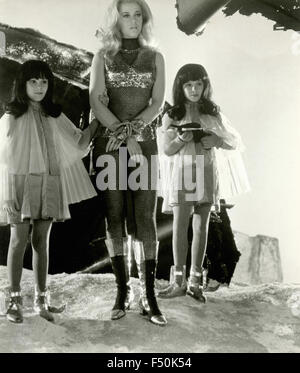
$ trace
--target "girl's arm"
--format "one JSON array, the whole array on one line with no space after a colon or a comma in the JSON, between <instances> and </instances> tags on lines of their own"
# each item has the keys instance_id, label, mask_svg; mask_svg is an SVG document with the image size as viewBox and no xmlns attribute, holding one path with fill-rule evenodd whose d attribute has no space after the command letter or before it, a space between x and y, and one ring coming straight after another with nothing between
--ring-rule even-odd
<instances>
[{"instance_id":1,"label":"girl's arm","mask_svg":"<svg viewBox=\"0 0 300 373\"><path fill-rule=\"evenodd\" d=\"M214 147L219 148L230 149L232 148L227 148L227 146L223 139L219 136L214 133L209 134L211 135L206 136L201 139L201 142L204 148L204 149L208 150Z\"/></svg>"},{"instance_id":2,"label":"girl's arm","mask_svg":"<svg viewBox=\"0 0 300 373\"><path fill-rule=\"evenodd\" d=\"M94 120L90 124L86 129L82 130L76 127L70 119L69 119L63 112L59 118L59 124L58 129L59 127L62 132L63 130L63 136L66 136L68 138L72 137L72 141L75 141L82 150L84 150L88 149L89 143L90 145L91 140L95 134L98 127L98 122Z\"/></svg>"},{"instance_id":3,"label":"girl's arm","mask_svg":"<svg viewBox=\"0 0 300 373\"><path fill-rule=\"evenodd\" d=\"M89 94L90 98L90 105L92 109L94 114L100 123L112 131L114 131L118 128L119 120L107 107L105 101L107 100L104 70L104 58L103 53L99 52L95 54L92 62L90 78Z\"/></svg>"},{"instance_id":4,"label":"girl's arm","mask_svg":"<svg viewBox=\"0 0 300 373\"><path fill-rule=\"evenodd\" d=\"M178 152L185 144L193 139L193 136L191 132L186 132L179 136L178 135L177 131L172 129L169 129L169 127L172 122L172 121L168 116L166 113L165 117L162 130L164 136L163 139L163 149L165 154L169 156L170 156Z\"/></svg>"},{"instance_id":5,"label":"girl's arm","mask_svg":"<svg viewBox=\"0 0 300 373\"><path fill-rule=\"evenodd\" d=\"M233 150L237 149L242 150L244 146L243 145L241 138L238 132L230 125L229 121L224 114L220 112L218 116L218 123L222 132L223 132L224 136L222 136L222 142L219 147L220 147L227 150Z\"/></svg>"},{"instance_id":6,"label":"girl's arm","mask_svg":"<svg viewBox=\"0 0 300 373\"><path fill-rule=\"evenodd\" d=\"M87 128L83 130L80 138L78 144L80 147L84 149L87 148L95 134L97 130L98 126L98 122L94 120L94 121L91 122Z\"/></svg>"},{"instance_id":7,"label":"girl's arm","mask_svg":"<svg viewBox=\"0 0 300 373\"><path fill-rule=\"evenodd\" d=\"M213 147L220 148L228 150L234 150L238 148L241 143L240 135L238 134L236 130L231 127L227 118L220 112L215 119L217 127L216 129L211 131L211 136L206 136L201 139L202 144L205 149L209 149Z\"/></svg>"},{"instance_id":8,"label":"girl's arm","mask_svg":"<svg viewBox=\"0 0 300 373\"><path fill-rule=\"evenodd\" d=\"M8 171L9 166L11 149L8 145L14 133L13 128L15 125L15 118L10 114L5 113L0 119L0 184L0 207L4 211L10 214L16 214L19 207L16 202L15 195L15 191L13 187L13 177Z\"/></svg>"}]
</instances>

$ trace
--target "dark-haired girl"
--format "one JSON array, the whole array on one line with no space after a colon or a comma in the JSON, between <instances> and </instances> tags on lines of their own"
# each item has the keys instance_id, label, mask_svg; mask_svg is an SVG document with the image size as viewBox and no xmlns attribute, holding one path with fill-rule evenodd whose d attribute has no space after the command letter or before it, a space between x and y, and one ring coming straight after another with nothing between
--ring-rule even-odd
<instances>
[{"instance_id":1,"label":"dark-haired girl","mask_svg":"<svg viewBox=\"0 0 300 373\"><path fill-rule=\"evenodd\" d=\"M11 232L7 263L10 288L10 296L7 314L7 319L12 322L19 323L23 321L21 290L20 286L23 264L23 259L31 223L32 229L33 266L35 286L34 310L42 317L53 322L47 289L48 257L49 236L53 221L63 221L70 218L69 205L92 197L96 194L81 159L86 153L91 137L96 130L96 123L83 131L77 129L62 112L60 106L52 102L54 78L48 65L44 62L37 60L29 60L21 65L15 81L14 92L14 97L0 121L0 224L10 224Z\"/></svg>"},{"instance_id":2,"label":"dark-haired girl","mask_svg":"<svg viewBox=\"0 0 300 373\"><path fill-rule=\"evenodd\" d=\"M164 199L163 212L168 213L173 213L173 247L174 265L171 269L170 285L159 293L161 297L174 297L188 294L202 302L206 301L201 283L202 269L203 260L206 249L210 213L212 206L218 207L220 196L236 194L247 189L248 185L247 179L239 152L233 150L241 147L241 141L237 132L228 125L227 121L216 105L211 99L212 89L207 73L203 66L196 64L186 64L177 72L173 87L173 94L174 106L164 118L162 133L161 146L164 154L161 160L162 195ZM188 246L188 227L191 213L193 217L192 223L193 231L193 237L191 251L191 266L190 275L187 284L185 270ZM191 129L183 132L183 127Z\"/></svg>"}]
</instances>

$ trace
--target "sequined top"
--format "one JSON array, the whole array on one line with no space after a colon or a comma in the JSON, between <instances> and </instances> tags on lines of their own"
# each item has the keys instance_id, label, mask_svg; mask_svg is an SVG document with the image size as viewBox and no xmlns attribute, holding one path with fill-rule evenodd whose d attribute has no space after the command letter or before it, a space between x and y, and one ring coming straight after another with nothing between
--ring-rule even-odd
<instances>
[{"instance_id":1,"label":"sequined top","mask_svg":"<svg viewBox=\"0 0 300 373\"><path fill-rule=\"evenodd\" d=\"M151 102L152 90L156 77L156 66L155 61L157 53L153 50L145 47L141 47L134 51L121 49L112 59L104 57L105 80L108 98L108 107L113 114L122 122L126 120L132 120L146 108ZM140 135L135 135L136 141L144 141L151 140L156 138L156 127L155 123L150 123L143 131ZM109 136L105 129L101 136ZM129 62L131 59L132 63Z\"/></svg>"}]
</instances>

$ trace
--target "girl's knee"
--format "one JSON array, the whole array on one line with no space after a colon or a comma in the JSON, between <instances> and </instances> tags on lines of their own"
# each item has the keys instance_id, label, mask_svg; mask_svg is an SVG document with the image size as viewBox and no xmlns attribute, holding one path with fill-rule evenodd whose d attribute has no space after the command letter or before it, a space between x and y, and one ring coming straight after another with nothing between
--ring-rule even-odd
<instances>
[{"instance_id":1,"label":"girl's knee","mask_svg":"<svg viewBox=\"0 0 300 373\"><path fill-rule=\"evenodd\" d=\"M33 234L31 240L31 242L33 250L40 252L42 252L47 251L48 247L48 240L47 235L37 234Z\"/></svg>"},{"instance_id":2,"label":"girl's knee","mask_svg":"<svg viewBox=\"0 0 300 373\"><path fill-rule=\"evenodd\" d=\"M9 250L15 252L20 252L25 251L27 244L27 239L23 239L18 237L11 237L9 245Z\"/></svg>"},{"instance_id":3,"label":"girl's knee","mask_svg":"<svg viewBox=\"0 0 300 373\"><path fill-rule=\"evenodd\" d=\"M28 235L23 234L19 234L15 232L11 232L9 247L10 250L18 251L19 250L25 250L28 240Z\"/></svg>"}]
</instances>

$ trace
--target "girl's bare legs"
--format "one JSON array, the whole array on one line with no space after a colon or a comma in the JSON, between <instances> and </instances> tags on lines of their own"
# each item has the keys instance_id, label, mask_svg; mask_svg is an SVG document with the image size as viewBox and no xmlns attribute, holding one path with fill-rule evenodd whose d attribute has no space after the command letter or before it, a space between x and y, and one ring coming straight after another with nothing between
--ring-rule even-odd
<instances>
[{"instance_id":1,"label":"girl's bare legs","mask_svg":"<svg viewBox=\"0 0 300 373\"><path fill-rule=\"evenodd\" d=\"M11 292L20 292L20 284L22 275L23 265L23 260L27 242L29 233L30 224L29 222L25 222L20 224L11 224L11 228L10 231L11 233L7 259L8 277Z\"/></svg>"},{"instance_id":2,"label":"girl's bare legs","mask_svg":"<svg viewBox=\"0 0 300 373\"><path fill-rule=\"evenodd\" d=\"M23 260L27 242L28 238L30 225L28 221L20 224L11 224L11 233L8 254L7 262L8 274L8 278L10 286L10 294L9 303L6 315L7 319L12 322L17 323L23 323L22 300L20 290L20 284L22 275L23 265Z\"/></svg>"},{"instance_id":3,"label":"girl's bare legs","mask_svg":"<svg viewBox=\"0 0 300 373\"><path fill-rule=\"evenodd\" d=\"M50 233L52 225L52 220L34 220L33 224L32 235L32 239L33 259L32 263L34 274L36 287L39 292L43 292L46 291L47 283L47 279L49 260L49 241Z\"/></svg>"},{"instance_id":4,"label":"girl's bare legs","mask_svg":"<svg viewBox=\"0 0 300 373\"><path fill-rule=\"evenodd\" d=\"M192 206L182 204L182 205L173 207L173 236L172 241L175 270L181 270L186 263L187 254L188 248L188 234L189 220L191 212Z\"/></svg>"},{"instance_id":5,"label":"girl's bare legs","mask_svg":"<svg viewBox=\"0 0 300 373\"><path fill-rule=\"evenodd\" d=\"M186 262L188 247L188 234L189 220L191 212L192 207L188 205L173 206L173 236L172 240L173 252L174 265L171 269L170 278L170 284L167 288L160 291L158 296L165 298L171 298L185 295L186 289L186 276L185 272Z\"/></svg>"},{"instance_id":6,"label":"girl's bare legs","mask_svg":"<svg viewBox=\"0 0 300 373\"><path fill-rule=\"evenodd\" d=\"M32 262L35 280L36 289L35 290L34 306L34 310L42 317L49 321L54 321L54 317L52 315L49 310L49 304L47 294L47 280L49 257L49 241L50 233L52 225L52 220L34 220L33 224L32 237L33 258L33 262Z\"/></svg>"},{"instance_id":7,"label":"girl's bare legs","mask_svg":"<svg viewBox=\"0 0 300 373\"><path fill-rule=\"evenodd\" d=\"M199 301L205 303L207 298L203 295L203 286L201 286L202 267L207 243L209 221L211 206L211 204L206 204L195 208L193 219L193 236L191 252L191 266L190 275L187 288L187 294L191 296Z\"/></svg>"},{"instance_id":8,"label":"girl's bare legs","mask_svg":"<svg viewBox=\"0 0 300 373\"><path fill-rule=\"evenodd\" d=\"M209 220L211 208L212 204L205 204L196 208L193 217L193 237L191 251L191 270L195 272L201 272L203 263L204 257L206 250L208 234Z\"/></svg>"}]
</instances>

